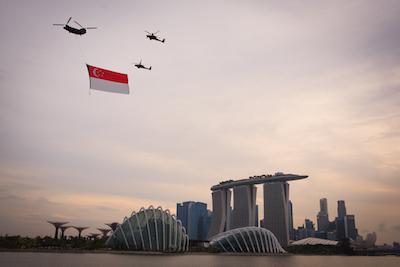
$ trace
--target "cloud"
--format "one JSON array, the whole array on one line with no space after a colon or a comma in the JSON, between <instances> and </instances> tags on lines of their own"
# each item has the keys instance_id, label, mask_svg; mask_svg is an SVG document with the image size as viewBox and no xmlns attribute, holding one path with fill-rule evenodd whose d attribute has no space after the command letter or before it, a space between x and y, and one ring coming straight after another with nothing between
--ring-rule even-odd
<instances>
[{"instance_id":1,"label":"cloud","mask_svg":"<svg viewBox=\"0 0 400 267\"><path fill-rule=\"evenodd\" d=\"M67 221L74 225L85 225L94 228L102 226L105 222L114 221L122 221L124 216L128 216L133 211L138 210L143 206L147 207L151 205L156 205L161 203L150 200L109 195L83 194L55 194L48 197L25 197L13 195L0 195L0 213L4 216L0 223L1 233L35 235L39 234L44 235L50 232L49 226L46 221L58 220ZM164 202L164 209L168 208L173 209L175 203L168 203ZM22 229L20 224L25 224Z\"/></svg>"},{"instance_id":2,"label":"cloud","mask_svg":"<svg viewBox=\"0 0 400 267\"><path fill-rule=\"evenodd\" d=\"M0 72L0 88L0 121L0 194L6 204L0 204L2 213L8 214L8 231L15 232L47 233L49 226L42 223L49 218L67 219L77 223L94 225L127 215L131 210L152 204L174 209L175 203L186 200L199 200L211 204L210 187L219 181L278 171L309 174L309 179L291 183L290 195L294 204L296 222L303 223L304 217L315 218L319 198L328 197L331 202L345 198L349 210L356 215L359 229L376 229L381 220L399 222L398 208L400 187L399 123L400 85L399 17L400 7L398 1L386 1L384 5L375 1L334 2L309 1L300 4L288 1L248 2L231 4L228 8L223 2L179 3L158 3L161 13L145 2L139 5L127 1L114 8L101 0L95 8L89 4L71 5L38 1L34 5L11 3L1 10L0 21L9 21L19 15L11 31L3 22L0 28L8 36L0 45L3 62ZM84 61L129 72L132 94L128 97L93 91L91 95L87 94L88 81ZM27 32L25 25L33 20L39 25L49 25L49 19L57 23L66 9L102 29L89 34L83 39L75 39L60 29L40 27ZM153 46L142 36L143 28L163 26L161 31L169 41L163 46ZM142 56L157 65L152 72L144 73L131 72L131 62ZM399 237L392 227L387 227L379 237L386 240ZM36 16L45 6L53 18ZM91 18L86 17L89 6L93 12ZM332 216L337 212L332 204ZM124 42L111 42L123 38Z\"/></svg>"}]
</instances>

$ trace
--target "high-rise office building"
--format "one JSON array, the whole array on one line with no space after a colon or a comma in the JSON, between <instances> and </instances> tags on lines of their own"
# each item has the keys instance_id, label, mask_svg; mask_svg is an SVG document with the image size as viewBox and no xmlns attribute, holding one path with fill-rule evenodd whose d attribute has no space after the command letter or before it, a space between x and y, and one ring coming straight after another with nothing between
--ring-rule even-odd
<instances>
[{"instance_id":1,"label":"high-rise office building","mask_svg":"<svg viewBox=\"0 0 400 267\"><path fill-rule=\"evenodd\" d=\"M305 223L306 237L314 237L315 235L315 229L314 224L311 220L307 219L305 219Z\"/></svg>"},{"instance_id":2,"label":"high-rise office building","mask_svg":"<svg viewBox=\"0 0 400 267\"><path fill-rule=\"evenodd\" d=\"M289 241L288 220L288 213L289 191L289 184L286 182L276 182L276 183L263 184L264 190L264 218L263 227L271 231L277 238L279 242L283 247L287 246Z\"/></svg>"},{"instance_id":3,"label":"high-rise office building","mask_svg":"<svg viewBox=\"0 0 400 267\"><path fill-rule=\"evenodd\" d=\"M202 236L206 230L201 228L205 225L201 220L208 215L207 204L201 202L187 201L182 203L177 203L177 219L181 220L182 224L185 228L190 240L203 240Z\"/></svg>"},{"instance_id":4,"label":"high-rise office building","mask_svg":"<svg viewBox=\"0 0 400 267\"><path fill-rule=\"evenodd\" d=\"M340 239L346 238L345 226L345 222L344 218L335 217L336 231L336 239L338 240L342 240Z\"/></svg>"},{"instance_id":5,"label":"high-rise office building","mask_svg":"<svg viewBox=\"0 0 400 267\"><path fill-rule=\"evenodd\" d=\"M192 202L193 203L195 202L191 201L186 201L188 202L178 203L176 205L176 217L181 221L183 226L187 229L188 219L188 214L189 210L188 208Z\"/></svg>"},{"instance_id":6,"label":"high-rise office building","mask_svg":"<svg viewBox=\"0 0 400 267\"><path fill-rule=\"evenodd\" d=\"M288 224L289 238L290 240L294 240L295 239L294 235L293 222L293 206L291 201L289 199L288 206Z\"/></svg>"},{"instance_id":7,"label":"high-rise office building","mask_svg":"<svg viewBox=\"0 0 400 267\"><path fill-rule=\"evenodd\" d=\"M317 227L318 231L323 231L325 232L329 226L329 221L328 216L320 213L318 213L317 218Z\"/></svg>"},{"instance_id":8,"label":"high-rise office building","mask_svg":"<svg viewBox=\"0 0 400 267\"><path fill-rule=\"evenodd\" d=\"M305 221L303 225L298 227L298 228L293 230L294 234L294 236L293 240L299 240L304 239L310 237L315 237L316 235L315 231L314 224L311 220L307 219L305 219Z\"/></svg>"},{"instance_id":9,"label":"high-rise office building","mask_svg":"<svg viewBox=\"0 0 400 267\"><path fill-rule=\"evenodd\" d=\"M302 226L300 226L296 229L295 229L294 233L295 231L295 236L294 240L300 240L306 238L307 238L307 232L303 224Z\"/></svg>"},{"instance_id":10,"label":"high-rise office building","mask_svg":"<svg viewBox=\"0 0 400 267\"><path fill-rule=\"evenodd\" d=\"M346 216L347 212L346 211L345 201L343 200L338 200L338 204L337 208L338 212L338 218L342 219Z\"/></svg>"},{"instance_id":11,"label":"high-rise office building","mask_svg":"<svg viewBox=\"0 0 400 267\"><path fill-rule=\"evenodd\" d=\"M348 237L346 231L346 217L347 213L346 210L345 201L343 200L338 200L337 204L337 209L338 215L335 220L336 226L336 236L337 240L340 240Z\"/></svg>"},{"instance_id":12,"label":"high-rise office building","mask_svg":"<svg viewBox=\"0 0 400 267\"><path fill-rule=\"evenodd\" d=\"M212 212L209 210L207 210L207 214L201 218L199 226L199 233L198 240L203 241L209 240L208 239L208 235L210 228L211 224Z\"/></svg>"},{"instance_id":13,"label":"high-rise office building","mask_svg":"<svg viewBox=\"0 0 400 267\"><path fill-rule=\"evenodd\" d=\"M355 216L353 215L346 215L344 219L345 237L350 238L354 240L356 240L357 236L358 236L358 232L355 225Z\"/></svg>"},{"instance_id":14,"label":"high-rise office building","mask_svg":"<svg viewBox=\"0 0 400 267\"><path fill-rule=\"evenodd\" d=\"M320 210L317 216L317 228L319 232L326 232L329 226L329 225L328 206L326 198L322 198L321 200L320 198Z\"/></svg>"},{"instance_id":15,"label":"high-rise office building","mask_svg":"<svg viewBox=\"0 0 400 267\"><path fill-rule=\"evenodd\" d=\"M326 198L322 198L321 200L320 198L320 212L324 214L328 215L328 207L327 200Z\"/></svg>"}]
</instances>

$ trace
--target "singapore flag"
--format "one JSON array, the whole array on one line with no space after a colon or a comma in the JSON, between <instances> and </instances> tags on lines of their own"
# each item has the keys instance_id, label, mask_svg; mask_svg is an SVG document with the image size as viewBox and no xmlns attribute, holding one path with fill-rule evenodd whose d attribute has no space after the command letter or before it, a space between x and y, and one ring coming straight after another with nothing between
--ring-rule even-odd
<instances>
[{"instance_id":1,"label":"singapore flag","mask_svg":"<svg viewBox=\"0 0 400 267\"><path fill-rule=\"evenodd\" d=\"M91 89L99 90L109 92L120 93L125 94L129 94L129 89L128 78L127 74L124 74L108 70L93 66L87 64L88 72L89 72L90 86Z\"/></svg>"}]
</instances>

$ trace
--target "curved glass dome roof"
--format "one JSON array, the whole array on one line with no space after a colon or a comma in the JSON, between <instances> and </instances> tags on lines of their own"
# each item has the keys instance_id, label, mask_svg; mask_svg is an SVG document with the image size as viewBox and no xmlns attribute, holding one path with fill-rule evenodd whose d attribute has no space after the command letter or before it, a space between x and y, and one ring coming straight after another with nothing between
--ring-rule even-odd
<instances>
[{"instance_id":1,"label":"curved glass dome roof","mask_svg":"<svg viewBox=\"0 0 400 267\"><path fill-rule=\"evenodd\" d=\"M277 239L272 232L264 228L252 226L250 227L246 227L233 229L219 234L213 237L210 242L210 246L220 251L226 252L243 253L286 253L286 251L282 248Z\"/></svg>"},{"instance_id":2,"label":"curved glass dome roof","mask_svg":"<svg viewBox=\"0 0 400 267\"><path fill-rule=\"evenodd\" d=\"M146 251L175 252L186 251L188 250L189 242L189 238L184 227L182 226L181 221L176 219L175 216L170 214L169 210L162 210L162 207L155 208L151 206L147 209L141 208L137 213L133 211L129 218L125 217L122 223L116 229L106 242L106 245L114 249Z\"/></svg>"}]
</instances>

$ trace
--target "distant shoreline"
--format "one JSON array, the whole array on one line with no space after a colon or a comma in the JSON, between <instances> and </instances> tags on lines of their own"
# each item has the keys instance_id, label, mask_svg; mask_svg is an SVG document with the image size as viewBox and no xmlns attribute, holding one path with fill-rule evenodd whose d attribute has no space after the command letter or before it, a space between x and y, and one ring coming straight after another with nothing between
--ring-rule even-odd
<instances>
[{"instance_id":1,"label":"distant shoreline","mask_svg":"<svg viewBox=\"0 0 400 267\"><path fill-rule=\"evenodd\" d=\"M7 249L1 248L0 253L4 252L19 253L48 253L71 254L115 254L130 255L153 256L173 256L196 255L212 255L219 256L217 255L226 256L396 256L400 257L400 254L390 253L383 253L372 255L366 255L356 254L352 255L336 254L304 254L298 253L276 254L262 254L256 253L252 254L242 253L220 253L198 252L172 253L168 253L144 251L129 251L107 250L95 250L73 249Z\"/></svg>"},{"instance_id":2,"label":"distant shoreline","mask_svg":"<svg viewBox=\"0 0 400 267\"><path fill-rule=\"evenodd\" d=\"M45 253L60 253L83 254L87 253L94 254L125 254L146 255L180 255L180 253L171 253L151 252L131 251L127 251L105 250L96 249L98 250L73 249L6 249L2 248L1 250L0 248L0 253L3 252L24 252ZM203 254L207 254L209 253L205 253Z\"/></svg>"},{"instance_id":3,"label":"distant shoreline","mask_svg":"<svg viewBox=\"0 0 400 267\"><path fill-rule=\"evenodd\" d=\"M28 252L39 253L57 253L86 254L125 254L140 255L159 256L157 255L165 256L188 255L207 255L228 254L226 253L219 253L199 252L171 253L166 252L166 253L161 252L143 251L130 251L108 250L102 250L100 249L96 250L74 249L8 249L0 248L0 252L25 252L30 253ZM265 254L251 254L254 255L267 255Z\"/></svg>"}]
</instances>

